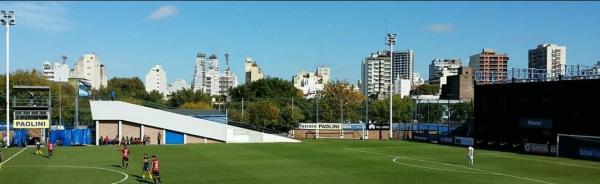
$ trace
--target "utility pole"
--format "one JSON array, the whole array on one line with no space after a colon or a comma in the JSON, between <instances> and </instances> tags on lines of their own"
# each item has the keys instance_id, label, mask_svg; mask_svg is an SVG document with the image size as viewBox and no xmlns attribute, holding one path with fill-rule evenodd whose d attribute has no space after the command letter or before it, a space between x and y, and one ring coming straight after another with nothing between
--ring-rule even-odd
<instances>
[{"instance_id":1,"label":"utility pole","mask_svg":"<svg viewBox=\"0 0 600 184\"><path fill-rule=\"evenodd\" d=\"M319 101L320 95L317 95L316 99L317 97L317 103L316 106L317 104L316 113L316 123L319 123Z\"/></svg>"},{"instance_id":2,"label":"utility pole","mask_svg":"<svg viewBox=\"0 0 600 184\"><path fill-rule=\"evenodd\" d=\"M62 83L59 83L59 125L63 125L62 122ZM63 61L62 62L63 66L66 63L67 57L68 56L64 55L61 57Z\"/></svg>"},{"instance_id":3,"label":"utility pole","mask_svg":"<svg viewBox=\"0 0 600 184\"><path fill-rule=\"evenodd\" d=\"M242 117L241 122L244 122L244 98L242 98L242 112L241 113Z\"/></svg>"}]
</instances>

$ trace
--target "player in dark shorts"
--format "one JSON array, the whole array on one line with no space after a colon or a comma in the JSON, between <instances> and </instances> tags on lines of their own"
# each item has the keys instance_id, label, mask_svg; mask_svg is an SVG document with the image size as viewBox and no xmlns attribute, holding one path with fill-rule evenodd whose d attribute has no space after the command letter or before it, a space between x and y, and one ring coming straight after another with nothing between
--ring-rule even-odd
<instances>
[{"instance_id":1,"label":"player in dark shorts","mask_svg":"<svg viewBox=\"0 0 600 184\"><path fill-rule=\"evenodd\" d=\"M48 158L52 157L53 155L54 144L50 141L49 140L47 145L48 149Z\"/></svg>"},{"instance_id":2,"label":"player in dark shorts","mask_svg":"<svg viewBox=\"0 0 600 184\"><path fill-rule=\"evenodd\" d=\"M128 167L128 163L129 157L128 159L130 152L128 148L125 144L121 151L122 153L122 166L123 168L127 168Z\"/></svg>"},{"instance_id":3,"label":"player in dark shorts","mask_svg":"<svg viewBox=\"0 0 600 184\"><path fill-rule=\"evenodd\" d=\"M35 141L36 149L36 155L42 155L41 147L41 143L37 140Z\"/></svg>"},{"instance_id":4,"label":"player in dark shorts","mask_svg":"<svg viewBox=\"0 0 600 184\"><path fill-rule=\"evenodd\" d=\"M152 179L153 178L151 173L150 172L150 158L148 158L147 154L144 154L143 163L143 170L142 177L144 180L147 174L150 179Z\"/></svg>"},{"instance_id":5,"label":"player in dark shorts","mask_svg":"<svg viewBox=\"0 0 600 184\"><path fill-rule=\"evenodd\" d=\"M156 184L158 179L158 183L161 183L161 181L159 173L159 162L155 155L153 155L152 158L152 173L154 181L154 184Z\"/></svg>"}]
</instances>

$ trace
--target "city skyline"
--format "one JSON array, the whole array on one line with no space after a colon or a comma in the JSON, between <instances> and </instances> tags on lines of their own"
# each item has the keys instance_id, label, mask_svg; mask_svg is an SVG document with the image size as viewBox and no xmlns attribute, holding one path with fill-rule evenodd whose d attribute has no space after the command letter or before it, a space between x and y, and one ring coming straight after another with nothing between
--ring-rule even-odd
<instances>
[{"instance_id":1,"label":"city skyline","mask_svg":"<svg viewBox=\"0 0 600 184\"><path fill-rule=\"evenodd\" d=\"M371 53L380 50L386 50L385 37L387 32L398 33L397 50L413 49L415 53L415 71L427 76L430 60L437 58L458 58L464 61L484 48L492 48L510 56L509 68L527 68L528 50L545 43L552 43L569 47L568 64L594 65L600 58L600 32L600 3L592 2L458 2L433 4L414 2L242 2L102 2L90 3L68 2L12 2L6 4L5 9L15 10L17 25L11 27L11 71L18 69L40 69L44 61L59 60L63 53L70 57L67 62L71 68L82 54L95 52L108 69L108 78L136 76L142 78L152 64L160 64L173 75L168 78L192 81L195 57L198 52L215 53L221 59L225 52L229 52L232 71L239 75L244 73L244 58L251 57L258 61L265 75L288 80L301 69L311 70L322 64L331 68L332 80L347 80L354 84L359 78L361 61ZM391 8L397 11L380 11L384 8Z\"/></svg>"}]
</instances>

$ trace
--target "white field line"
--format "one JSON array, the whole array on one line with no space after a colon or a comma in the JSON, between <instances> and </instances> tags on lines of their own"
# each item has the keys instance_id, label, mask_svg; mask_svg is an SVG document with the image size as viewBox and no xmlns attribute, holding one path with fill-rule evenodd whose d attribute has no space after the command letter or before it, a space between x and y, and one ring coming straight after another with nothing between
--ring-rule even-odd
<instances>
[{"instance_id":1,"label":"white field line","mask_svg":"<svg viewBox=\"0 0 600 184\"><path fill-rule=\"evenodd\" d=\"M99 167L81 166L71 166L65 165L61 166L45 165L11 165L5 167L22 167L26 168L31 167L41 167L60 168L70 168L87 169L91 169L104 170L118 173L124 176L124 178L118 181L111 183L113 184L117 184L122 182L128 179L128 175L127 174L120 171L115 170L106 168Z\"/></svg>"},{"instance_id":2,"label":"white field line","mask_svg":"<svg viewBox=\"0 0 600 184\"><path fill-rule=\"evenodd\" d=\"M20 151L13 155L9 158L3 162L1 164L0 162L0 167L4 164L8 162L10 160L18 155L27 149L27 147L24 148Z\"/></svg>"},{"instance_id":3,"label":"white field line","mask_svg":"<svg viewBox=\"0 0 600 184\"><path fill-rule=\"evenodd\" d=\"M406 157L397 156L397 155L384 154L375 152L371 152L362 150L357 150L360 148L344 148L348 150L360 152L373 154L392 157L397 158L410 160L423 162L428 163L440 164L454 167L472 170L491 174L496 175L510 177L525 180L531 181L548 184L555 184L553 183L540 180L523 177L506 174L497 172L489 171L467 167L459 166L447 163L432 161L418 159Z\"/></svg>"},{"instance_id":4,"label":"white field line","mask_svg":"<svg viewBox=\"0 0 600 184\"><path fill-rule=\"evenodd\" d=\"M444 169L431 167L415 165L412 164L402 163L396 160L401 158L399 157L395 157L392 161L397 164L414 167L426 169L436 170L441 171L454 172L463 173L480 174L490 174L485 172L480 172L464 171L456 170Z\"/></svg>"},{"instance_id":5,"label":"white field line","mask_svg":"<svg viewBox=\"0 0 600 184\"><path fill-rule=\"evenodd\" d=\"M599 169L600 171L600 167L596 167L583 165L568 163L551 161L547 160L538 159L528 158L524 158L508 156L504 155L489 153L481 153L481 154L507 158L517 159L535 161L549 163L557 164L560 165L564 165L569 166L586 168L593 169Z\"/></svg>"}]
</instances>

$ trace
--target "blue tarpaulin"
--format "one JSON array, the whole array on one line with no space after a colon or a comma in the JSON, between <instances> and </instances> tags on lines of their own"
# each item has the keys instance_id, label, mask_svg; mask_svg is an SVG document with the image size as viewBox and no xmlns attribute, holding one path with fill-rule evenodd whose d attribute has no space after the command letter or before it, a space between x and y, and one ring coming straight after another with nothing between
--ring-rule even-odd
<instances>
[{"instance_id":1,"label":"blue tarpaulin","mask_svg":"<svg viewBox=\"0 0 600 184\"><path fill-rule=\"evenodd\" d=\"M28 129L11 129L14 131L14 135L11 140L12 141L12 145L21 146L26 146L28 139Z\"/></svg>"},{"instance_id":2,"label":"blue tarpaulin","mask_svg":"<svg viewBox=\"0 0 600 184\"><path fill-rule=\"evenodd\" d=\"M63 130L52 130L50 133L50 141L54 143L57 143L57 141L60 141L61 145L65 146L78 145L91 144L91 134L90 129L67 129Z\"/></svg>"}]
</instances>

